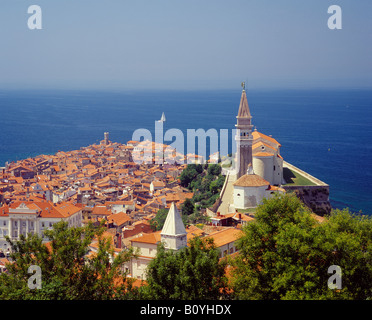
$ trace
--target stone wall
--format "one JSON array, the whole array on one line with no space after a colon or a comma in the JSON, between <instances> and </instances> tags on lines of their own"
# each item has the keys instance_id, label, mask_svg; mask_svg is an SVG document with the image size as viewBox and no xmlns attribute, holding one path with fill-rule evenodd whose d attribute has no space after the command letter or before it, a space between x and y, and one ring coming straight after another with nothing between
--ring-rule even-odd
<instances>
[{"instance_id":1,"label":"stone wall","mask_svg":"<svg viewBox=\"0 0 372 320\"><path fill-rule=\"evenodd\" d=\"M311 181L316 185L309 186L287 185L281 186L288 192L295 192L305 205L307 206L315 213L322 216L329 213L332 209L329 201L329 185L320 180L304 171L300 169L285 161L283 161L283 167L287 167L292 170L297 172Z\"/></svg>"},{"instance_id":2,"label":"stone wall","mask_svg":"<svg viewBox=\"0 0 372 320\"><path fill-rule=\"evenodd\" d=\"M329 214L331 210L331 206L329 200L329 185L303 186L285 186L284 184L283 188L288 192L295 192L301 201L315 213L322 216L326 214Z\"/></svg>"}]
</instances>

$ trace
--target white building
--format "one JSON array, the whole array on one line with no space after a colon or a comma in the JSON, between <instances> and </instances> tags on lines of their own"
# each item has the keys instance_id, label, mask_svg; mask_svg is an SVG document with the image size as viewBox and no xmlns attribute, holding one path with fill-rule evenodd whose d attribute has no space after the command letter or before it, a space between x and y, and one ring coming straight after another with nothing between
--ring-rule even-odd
<instances>
[{"instance_id":1,"label":"white building","mask_svg":"<svg viewBox=\"0 0 372 320\"><path fill-rule=\"evenodd\" d=\"M136 259L133 259L128 263L124 265L129 269L130 276L133 278L146 280L146 270L148 265L156 256L157 250L157 246L161 239L160 231L152 233L144 234L138 237L131 240L131 246L135 249L139 249L139 254Z\"/></svg>"},{"instance_id":2,"label":"white building","mask_svg":"<svg viewBox=\"0 0 372 320\"><path fill-rule=\"evenodd\" d=\"M9 243L6 242L5 237L8 236L13 240L18 240L21 234L25 236L30 233L33 234L37 234L42 237L45 242L49 240L44 235L44 231L52 228L53 224L62 220L67 221L70 227L74 226L79 227L82 225L82 209L70 203L54 204L48 201L39 202L25 201L19 201L6 206L0 207L0 249L7 251L10 247Z\"/></svg>"},{"instance_id":3,"label":"white building","mask_svg":"<svg viewBox=\"0 0 372 320\"><path fill-rule=\"evenodd\" d=\"M280 153L280 143L270 136L265 135L255 130L252 133L252 118L245 91L243 88L237 119L236 129L238 129L235 138L237 145L236 163L237 167L235 170L237 180L233 184L233 207L236 209L242 209L253 208L262 203L263 198L269 198L276 192L285 192L280 186L284 183L283 176L283 159Z\"/></svg>"},{"instance_id":4,"label":"white building","mask_svg":"<svg viewBox=\"0 0 372 320\"><path fill-rule=\"evenodd\" d=\"M255 174L251 166L249 166L246 174L240 177L233 185L233 189L234 209L244 209L257 207L258 205L262 203L263 198L269 198L273 196L276 192L284 193L286 191L279 187L273 186L267 181L260 176Z\"/></svg>"},{"instance_id":5,"label":"white building","mask_svg":"<svg viewBox=\"0 0 372 320\"><path fill-rule=\"evenodd\" d=\"M283 175L283 159L280 154L280 150L281 144L272 137L261 133L256 130L254 130L252 134L253 138L252 152L253 168L255 173L260 176L267 181L272 185L280 185L284 184Z\"/></svg>"},{"instance_id":6,"label":"white building","mask_svg":"<svg viewBox=\"0 0 372 320\"><path fill-rule=\"evenodd\" d=\"M252 118L246 95L246 91L243 89L237 117L237 121L236 128L238 129L235 137L237 152L235 161L237 166L236 170L237 178L238 179L246 173L249 165L252 165L255 173L267 181L272 185L280 185L284 183L283 176L283 159L280 153L281 144L272 137L259 132L256 129L252 131Z\"/></svg>"},{"instance_id":7,"label":"white building","mask_svg":"<svg viewBox=\"0 0 372 320\"><path fill-rule=\"evenodd\" d=\"M224 227L216 232L206 235L204 231L194 226L191 226L186 229L183 223L181 216L174 203L172 203L162 230L156 232L144 234L138 237L131 239L131 244L132 248L140 250L138 256L124 265L124 269L129 271L130 277L138 279L146 280L146 271L150 262L156 257L158 243L163 242L166 250L179 250L187 246L189 240L196 236L210 238L212 238L219 252L220 257L235 253L237 249L235 242L241 235L241 230L231 227Z\"/></svg>"},{"instance_id":8,"label":"white building","mask_svg":"<svg viewBox=\"0 0 372 320\"><path fill-rule=\"evenodd\" d=\"M165 248L171 250L178 250L187 246L187 233L180 214L173 201L164 224L162 231L146 234L131 240L131 246L135 249L139 249L139 254L137 258L132 260L129 267L131 276L138 279L146 279L145 272L150 261L155 258L157 251L157 246L160 241L164 243Z\"/></svg>"}]
</instances>

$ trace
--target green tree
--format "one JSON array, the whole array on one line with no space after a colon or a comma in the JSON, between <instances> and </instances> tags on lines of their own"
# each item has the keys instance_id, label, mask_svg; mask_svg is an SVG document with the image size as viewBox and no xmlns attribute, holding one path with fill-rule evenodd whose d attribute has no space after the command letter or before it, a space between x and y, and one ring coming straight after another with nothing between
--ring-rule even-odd
<instances>
[{"instance_id":1,"label":"green tree","mask_svg":"<svg viewBox=\"0 0 372 320\"><path fill-rule=\"evenodd\" d=\"M223 186L225 178L224 176L220 175L217 179L211 182L209 186L209 191L213 193L211 194L215 194L220 193L221 190Z\"/></svg>"},{"instance_id":2,"label":"green tree","mask_svg":"<svg viewBox=\"0 0 372 320\"><path fill-rule=\"evenodd\" d=\"M153 219L150 220L150 225L153 231L157 231L162 230L164 224L168 213L169 209L159 209L156 215Z\"/></svg>"},{"instance_id":3,"label":"green tree","mask_svg":"<svg viewBox=\"0 0 372 320\"><path fill-rule=\"evenodd\" d=\"M6 240L10 243L12 252L10 257L13 262L7 266L8 272L0 275L0 299L59 299L68 300L72 299L87 300L119 299L127 296L131 284L126 281L125 274L121 270L121 266L133 256L132 250L123 251L116 255L109 239L103 236L104 227L95 228L91 225L77 228L69 228L68 223L63 221L53 225L53 230L46 230L45 234L50 240L48 245L43 244L42 239L37 235L29 234L27 238L21 235L19 241ZM41 268L42 276L42 289L28 289L28 280L32 275L27 273L29 265L36 265ZM98 239L98 251L87 257L89 246L93 239Z\"/></svg>"},{"instance_id":4,"label":"green tree","mask_svg":"<svg viewBox=\"0 0 372 320\"><path fill-rule=\"evenodd\" d=\"M189 246L175 252L171 250L166 250L163 245L159 244L156 258L150 262L147 272L147 286L141 288L143 297L147 299L181 299L185 300L208 299L217 299L223 296L227 287L227 283L225 273L226 262L219 261L218 250L213 243L213 239L201 239L196 237L189 242Z\"/></svg>"},{"instance_id":5,"label":"green tree","mask_svg":"<svg viewBox=\"0 0 372 320\"><path fill-rule=\"evenodd\" d=\"M184 187L190 188L190 183L199 175L203 172L203 166L200 164L189 164L182 172L180 176L181 185Z\"/></svg>"},{"instance_id":6,"label":"green tree","mask_svg":"<svg viewBox=\"0 0 372 320\"><path fill-rule=\"evenodd\" d=\"M218 176L221 174L221 170L222 170L221 166L218 164L210 164L207 171L209 175Z\"/></svg>"},{"instance_id":7,"label":"green tree","mask_svg":"<svg viewBox=\"0 0 372 320\"><path fill-rule=\"evenodd\" d=\"M194 204L191 200L187 198L184 202L182 206L182 214L187 215L187 216L193 213L194 209Z\"/></svg>"},{"instance_id":8,"label":"green tree","mask_svg":"<svg viewBox=\"0 0 372 320\"><path fill-rule=\"evenodd\" d=\"M372 268L371 260L372 232L372 218L351 215L347 210L336 210L320 224L294 194L277 196L269 200L265 199L262 205L258 206L255 216L256 220L243 228L244 234L238 241L238 247L241 253L234 261L235 266L233 274L234 290L238 298L245 299L362 299L371 298ZM331 265L337 265L341 267L342 273L342 290L329 290L327 282L330 275L326 272Z\"/></svg>"},{"instance_id":9,"label":"green tree","mask_svg":"<svg viewBox=\"0 0 372 320\"><path fill-rule=\"evenodd\" d=\"M195 206L193 213L188 216L187 217L187 222L190 224L194 224L194 225L199 223L203 224L209 222L210 222L210 217L202 213L199 206Z\"/></svg>"},{"instance_id":10,"label":"green tree","mask_svg":"<svg viewBox=\"0 0 372 320\"><path fill-rule=\"evenodd\" d=\"M158 231L162 230L163 227L168 214L169 209L159 209L156 215L153 219L150 220L150 225L153 231ZM185 225L187 225L189 221L188 219L188 215L183 213L181 217L184 224Z\"/></svg>"}]
</instances>

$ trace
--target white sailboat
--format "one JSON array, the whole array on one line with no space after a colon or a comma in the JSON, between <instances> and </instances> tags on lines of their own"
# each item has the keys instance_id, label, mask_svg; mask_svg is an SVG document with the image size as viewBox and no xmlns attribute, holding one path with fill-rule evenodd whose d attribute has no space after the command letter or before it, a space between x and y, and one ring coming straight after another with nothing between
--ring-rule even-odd
<instances>
[{"instance_id":1,"label":"white sailboat","mask_svg":"<svg viewBox=\"0 0 372 320\"><path fill-rule=\"evenodd\" d=\"M164 112L163 112L160 120L157 121L159 122L165 122L166 120Z\"/></svg>"}]
</instances>

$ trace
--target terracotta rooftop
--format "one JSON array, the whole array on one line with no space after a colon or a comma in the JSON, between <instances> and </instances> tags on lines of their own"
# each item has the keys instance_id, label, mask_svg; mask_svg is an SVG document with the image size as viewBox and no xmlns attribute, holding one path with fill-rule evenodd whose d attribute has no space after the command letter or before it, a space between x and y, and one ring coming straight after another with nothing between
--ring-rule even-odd
<instances>
[{"instance_id":1,"label":"terracotta rooftop","mask_svg":"<svg viewBox=\"0 0 372 320\"><path fill-rule=\"evenodd\" d=\"M228 228L223 230L212 233L207 237L213 239L216 246L216 247L220 247L226 244L233 242L239 238L243 233L240 229L232 228Z\"/></svg>"},{"instance_id":2,"label":"terracotta rooftop","mask_svg":"<svg viewBox=\"0 0 372 320\"><path fill-rule=\"evenodd\" d=\"M271 142L278 145L278 146L282 146L281 145L278 141L271 137L259 132L255 130L255 131L252 132L253 138L255 140L261 138L262 138Z\"/></svg>"},{"instance_id":3,"label":"terracotta rooftop","mask_svg":"<svg viewBox=\"0 0 372 320\"><path fill-rule=\"evenodd\" d=\"M268 186L271 184L270 183L258 175L254 174L251 174L249 175L246 174L241 177L233 184L234 186L247 187L253 187Z\"/></svg>"},{"instance_id":4,"label":"terracotta rooftop","mask_svg":"<svg viewBox=\"0 0 372 320\"><path fill-rule=\"evenodd\" d=\"M71 203L65 202L59 205L55 205L51 202L47 201L34 202L30 201L18 201L13 203L8 207L5 206L0 208L0 215L2 215L4 209L4 215L8 215L10 209L23 209L21 208L32 210L37 210L42 218L65 218L70 216L76 213L82 209L76 206Z\"/></svg>"},{"instance_id":5,"label":"terracotta rooftop","mask_svg":"<svg viewBox=\"0 0 372 320\"><path fill-rule=\"evenodd\" d=\"M109 216L107 216L107 220L110 224L111 222L115 223L118 226L120 226L127 222L131 220L131 219L127 214L123 212L118 212L120 213L113 214Z\"/></svg>"},{"instance_id":6,"label":"terracotta rooftop","mask_svg":"<svg viewBox=\"0 0 372 320\"><path fill-rule=\"evenodd\" d=\"M112 214L112 212L105 207L107 206L95 206L92 211L92 214L95 215L104 215L108 216Z\"/></svg>"},{"instance_id":7,"label":"terracotta rooftop","mask_svg":"<svg viewBox=\"0 0 372 320\"><path fill-rule=\"evenodd\" d=\"M258 157L272 157L274 154L266 152L260 152L253 154L253 157L257 156Z\"/></svg>"},{"instance_id":8,"label":"terracotta rooftop","mask_svg":"<svg viewBox=\"0 0 372 320\"><path fill-rule=\"evenodd\" d=\"M156 232L144 234L141 236L137 238L135 238L131 240L131 241L133 245L133 242L147 243L152 244L156 244L161 241L161 231L158 231Z\"/></svg>"}]
</instances>

